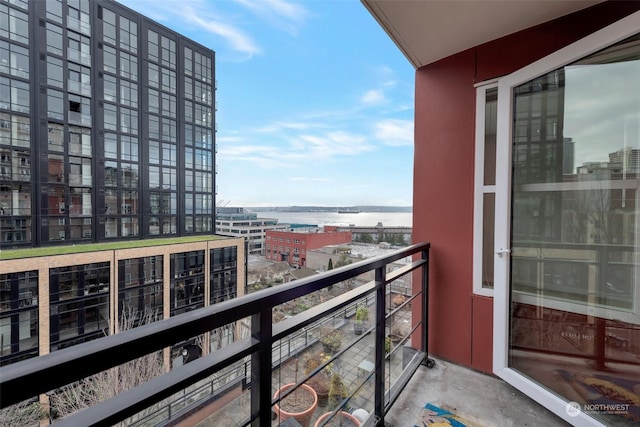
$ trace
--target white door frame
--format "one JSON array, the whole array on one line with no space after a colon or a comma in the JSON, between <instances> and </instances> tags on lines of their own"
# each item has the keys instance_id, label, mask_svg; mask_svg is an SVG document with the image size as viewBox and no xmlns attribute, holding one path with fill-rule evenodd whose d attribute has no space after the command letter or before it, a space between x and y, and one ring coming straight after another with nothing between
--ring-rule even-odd
<instances>
[{"instance_id":1,"label":"white door frame","mask_svg":"<svg viewBox=\"0 0 640 427\"><path fill-rule=\"evenodd\" d=\"M573 409L565 400L510 367L508 363L509 339L510 304L511 184L512 156L511 150L513 113L513 91L514 87L596 52L640 32L640 11L621 20L500 79L498 87L498 111L496 161L496 199L495 222L494 289L493 370L495 374L571 424L582 426L605 426L593 418Z\"/></svg>"}]
</instances>

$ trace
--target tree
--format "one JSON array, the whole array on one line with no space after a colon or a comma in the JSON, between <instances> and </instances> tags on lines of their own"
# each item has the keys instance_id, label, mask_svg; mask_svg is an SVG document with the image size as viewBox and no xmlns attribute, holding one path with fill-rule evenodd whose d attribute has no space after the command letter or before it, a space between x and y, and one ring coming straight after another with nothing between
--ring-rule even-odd
<instances>
[{"instance_id":1,"label":"tree","mask_svg":"<svg viewBox=\"0 0 640 427\"><path fill-rule=\"evenodd\" d=\"M336 268L351 264L352 264L353 261L347 257L348 256L344 253L341 253L339 259L335 264L335 266Z\"/></svg>"},{"instance_id":2,"label":"tree","mask_svg":"<svg viewBox=\"0 0 640 427\"><path fill-rule=\"evenodd\" d=\"M162 351L157 351L118 366L99 373L61 388L51 395L50 400L51 411L54 418L63 417L85 409L117 395L129 389L142 384L164 373ZM139 325L151 323L156 319L156 313L146 310L142 313L138 313L136 309L129 307L121 313L120 326L119 331L125 331ZM134 421L124 421L119 425L129 425ZM146 410L153 411L153 407Z\"/></svg>"},{"instance_id":3,"label":"tree","mask_svg":"<svg viewBox=\"0 0 640 427\"><path fill-rule=\"evenodd\" d=\"M363 243L373 243L373 237L368 233L364 233L360 235L359 241Z\"/></svg>"},{"instance_id":4,"label":"tree","mask_svg":"<svg viewBox=\"0 0 640 427\"><path fill-rule=\"evenodd\" d=\"M39 402L31 400L32 401L25 401L8 407L0 411L0 425L8 427L38 426L41 420L46 419L46 413Z\"/></svg>"}]
</instances>

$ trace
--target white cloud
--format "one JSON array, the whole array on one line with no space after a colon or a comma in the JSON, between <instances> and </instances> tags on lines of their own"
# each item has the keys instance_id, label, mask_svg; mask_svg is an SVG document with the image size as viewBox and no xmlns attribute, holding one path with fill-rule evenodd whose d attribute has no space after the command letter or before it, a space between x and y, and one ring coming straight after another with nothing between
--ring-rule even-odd
<instances>
[{"instance_id":1,"label":"white cloud","mask_svg":"<svg viewBox=\"0 0 640 427\"><path fill-rule=\"evenodd\" d=\"M245 140L241 137L235 136L220 136L216 138L216 142L219 143L225 144L226 143L239 143Z\"/></svg>"},{"instance_id":2,"label":"white cloud","mask_svg":"<svg viewBox=\"0 0 640 427\"><path fill-rule=\"evenodd\" d=\"M211 18L203 17L199 10L195 10L190 7L186 7L182 12L185 19L190 22L197 25L204 30L214 34L225 39L234 50L244 53L251 57L262 52L253 40L239 28L230 24L219 21Z\"/></svg>"},{"instance_id":3,"label":"white cloud","mask_svg":"<svg viewBox=\"0 0 640 427\"><path fill-rule=\"evenodd\" d=\"M413 146L414 140L414 126L413 121L409 120L393 119L381 120L376 124L375 137L381 141L386 145L393 146Z\"/></svg>"},{"instance_id":4,"label":"white cloud","mask_svg":"<svg viewBox=\"0 0 640 427\"><path fill-rule=\"evenodd\" d=\"M337 158L347 156L355 156L373 149L364 136L354 134L341 131L333 131L328 133L318 134L284 135L281 139L261 140L254 137L221 137L216 140L220 145L217 162L219 164L230 162L236 162L246 164L252 164L256 167L263 169L281 168L307 170L311 164L316 168L321 168L321 162L331 161ZM322 177L315 180L321 181Z\"/></svg>"},{"instance_id":5,"label":"white cloud","mask_svg":"<svg viewBox=\"0 0 640 427\"><path fill-rule=\"evenodd\" d=\"M374 89L366 92L361 99L362 103L366 105L378 105L384 102L385 98L384 92L378 89Z\"/></svg>"},{"instance_id":6,"label":"white cloud","mask_svg":"<svg viewBox=\"0 0 640 427\"><path fill-rule=\"evenodd\" d=\"M298 136L294 143L297 148L303 148L309 156L309 160L319 159L326 159L338 156L349 156L356 155L373 149L366 141L366 138L360 135L352 134L342 131L334 131L323 135L302 135Z\"/></svg>"},{"instance_id":7,"label":"white cloud","mask_svg":"<svg viewBox=\"0 0 640 427\"><path fill-rule=\"evenodd\" d=\"M274 27L279 28L291 34L297 34L299 27L305 22L308 12L302 5L281 0L262 0L258 1L244 0L234 0L239 4L247 8Z\"/></svg>"},{"instance_id":8,"label":"white cloud","mask_svg":"<svg viewBox=\"0 0 640 427\"><path fill-rule=\"evenodd\" d=\"M181 21L190 26L195 26L226 41L233 51L242 53L249 58L257 54L261 53L261 49L248 33L242 30L239 25L234 23L238 18L217 10L215 2L206 2L202 0L182 0L178 3L174 0L120 0L123 4L157 21L162 22L166 25L171 26L177 21Z\"/></svg>"},{"instance_id":9,"label":"white cloud","mask_svg":"<svg viewBox=\"0 0 640 427\"><path fill-rule=\"evenodd\" d=\"M306 130L316 128L323 128L327 126L321 123L313 122L287 122L277 121L268 125L257 129L256 132L267 133L273 133L280 132L286 130Z\"/></svg>"},{"instance_id":10,"label":"white cloud","mask_svg":"<svg viewBox=\"0 0 640 427\"><path fill-rule=\"evenodd\" d=\"M292 177L291 176L290 181L303 182L310 182L308 181L315 182L329 182L334 181L334 180L330 178L318 177L313 177L309 178L307 177L303 177L295 176L297 177Z\"/></svg>"}]
</instances>

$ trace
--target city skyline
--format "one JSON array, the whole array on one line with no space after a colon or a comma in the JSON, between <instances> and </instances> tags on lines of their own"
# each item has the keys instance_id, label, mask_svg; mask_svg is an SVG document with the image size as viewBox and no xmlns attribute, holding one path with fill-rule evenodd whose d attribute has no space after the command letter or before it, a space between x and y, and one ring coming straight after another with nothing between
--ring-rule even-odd
<instances>
[{"instance_id":1,"label":"city skyline","mask_svg":"<svg viewBox=\"0 0 640 427\"><path fill-rule=\"evenodd\" d=\"M262 1L255 3L239 0L221 2L201 0L181 1L179 10L173 1L125 0L120 3L216 51L217 109L217 202L236 206L341 205L391 205L410 206L412 201L413 155L413 67L360 3L355 1L317 2Z\"/></svg>"}]
</instances>

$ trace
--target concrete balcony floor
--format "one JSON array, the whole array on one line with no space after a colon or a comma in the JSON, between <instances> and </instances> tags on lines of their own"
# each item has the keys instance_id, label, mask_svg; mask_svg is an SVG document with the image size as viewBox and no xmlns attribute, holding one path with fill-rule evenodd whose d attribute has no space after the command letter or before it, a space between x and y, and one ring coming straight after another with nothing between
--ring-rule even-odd
<instances>
[{"instance_id":1,"label":"concrete balcony floor","mask_svg":"<svg viewBox=\"0 0 640 427\"><path fill-rule=\"evenodd\" d=\"M431 403L453 412L478 427L531 426L557 427L570 425L499 378L481 373L434 357L437 364L431 369L421 365L398 398L385 418L385 424L389 427L402 427L413 426L426 403Z\"/></svg>"}]
</instances>

